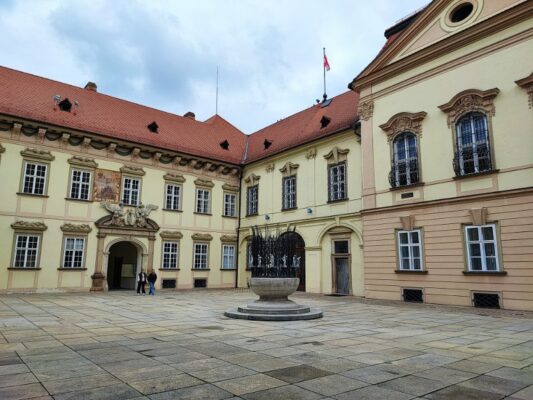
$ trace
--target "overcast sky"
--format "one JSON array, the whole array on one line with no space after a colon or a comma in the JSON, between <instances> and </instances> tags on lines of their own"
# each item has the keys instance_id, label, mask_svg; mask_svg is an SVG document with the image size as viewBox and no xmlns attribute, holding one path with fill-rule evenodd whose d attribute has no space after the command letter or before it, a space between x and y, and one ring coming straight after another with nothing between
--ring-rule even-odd
<instances>
[{"instance_id":1,"label":"overcast sky","mask_svg":"<svg viewBox=\"0 0 533 400\"><path fill-rule=\"evenodd\" d=\"M58 1L36 0L0 0L0 13L2 65L27 72L83 87L87 81L95 81L100 92L178 114L193 110L199 120L205 120L215 113L216 69L219 65L219 114L246 133L250 133L309 106L322 95L322 48L325 46L331 69L327 74L328 96L332 97L345 91L350 80L367 65L384 44L384 30L406 15L426 4L427 0L201 0L192 1L72 0Z\"/></svg>"}]
</instances>

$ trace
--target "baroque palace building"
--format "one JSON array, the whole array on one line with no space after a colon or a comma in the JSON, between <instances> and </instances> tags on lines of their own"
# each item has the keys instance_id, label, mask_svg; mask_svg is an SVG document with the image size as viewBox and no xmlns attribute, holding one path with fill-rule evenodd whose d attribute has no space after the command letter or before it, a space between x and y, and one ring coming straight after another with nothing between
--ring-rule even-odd
<instances>
[{"instance_id":1,"label":"baroque palace building","mask_svg":"<svg viewBox=\"0 0 533 400\"><path fill-rule=\"evenodd\" d=\"M0 204L0 292L60 290L65 291L132 289L137 272L157 270L159 287L180 289L246 287L249 275L249 242L253 226L288 232L298 244L301 276L300 290L316 293L363 296L369 298L533 310L533 2L517 0L437 0L386 30L386 44L377 56L349 85L350 90L246 136L218 115L199 122L191 111L180 117L99 93L94 82L80 88L0 67L0 180L3 189Z\"/></svg>"}]
</instances>

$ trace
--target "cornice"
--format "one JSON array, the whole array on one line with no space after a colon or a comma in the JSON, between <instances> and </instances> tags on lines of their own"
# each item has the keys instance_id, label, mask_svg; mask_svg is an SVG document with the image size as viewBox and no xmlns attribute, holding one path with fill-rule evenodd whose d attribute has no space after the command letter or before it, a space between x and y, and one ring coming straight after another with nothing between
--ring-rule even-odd
<instances>
[{"instance_id":1,"label":"cornice","mask_svg":"<svg viewBox=\"0 0 533 400\"><path fill-rule=\"evenodd\" d=\"M500 89L494 88L489 90L467 89L457 94L448 102L438 107L449 116L447 120L449 127L456 123L461 116L469 112L480 111L490 116L494 116L495 114L494 98L498 95Z\"/></svg>"},{"instance_id":2,"label":"cornice","mask_svg":"<svg viewBox=\"0 0 533 400\"><path fill-rule=\"evenodd\" d=\"M16 231L37 231L41 232L46 230L48 228L47 227L44 223L40 222L36 222L24 221L19 220L11 224L11 227Z\"/></svg>"},{"instance_id":3,"label":"cornice","mask_svg":"<svg viewBox=\"0 0 533 400\"><path fill-rule=\"evenodd\" d=\"M237 241L237 235L222 235L220 238L221 243L222 242L229 243L236 243Z\"/></svg>"},{"instance_id":4,"label":"cornice","mask_svg":"<svg viewBox=\"0 0 533 400\"><path fill-rule=\"evenodd\" d=\"M62 232L69 233L86 234L91 233L92 229L89 225L85 224L79 224L64 223L60 228Z\"/></svg>"},{"instance_id":5,"label":"cornice","mask_svg":"<svg viewBox=\"0 0 533 400\"><path fill-rule=\"evenodd\" d=\"M253 173L243 180L250 186L254 186L258 184L261 177Z\"/></svg>"},{"instance_id":6,"label":"cornice","mask_svg":"<svg viewBox=\"0 0 533 400\"><path fill-rule=\"evenodd\" d=\"M528 97L529 108L532 109L533 107L533 73L530 74L530 75L524 78L515 81L516 84L527 91Z\"/></svg>"},{"instance_id":7,"label":"cornice","mask_svg":"<svg viewBox=\"0 0 533 400\"><path fill-rule=\"evenodd\" d=\"M194 182L196 186L201 187L210 188L214 187L214 185L213 181L205 179L197 178Z\"/></svg>"},{"instance_id":8,"label":"cornice","mask_svg":"<svg viewBox=\"0 0 533 400\"><path fill-rule=\"evenodd\" d=\"M171 172L167 172L163 177L165 181L173 182L178 183L184 183L186 180L183 175Z\"/></svg>"},{"instance_id":9,"label":"cornice","mask_svg":"<svg viewBox=\"0 0 533 400\"><path fill-rule=\"evenodd\" d=\"M99 166L98 165L93 158L80 156L74 156L67 160L70 165L85 167L88 168L95 169Z\"/></svg>"},{"instance_id":10,"label":"cornice","mask_svg":"<svg viewBox=\"0 0 533 400\"><path fill-rule=\"evenodd\" d=\"M161 232L160 233L160 237L163 239L168 239L179 240L183 238L183 234L179 231L163 231Z\"/></svg>"},{"instance_id":11,"label":"cornice","mask_svg":"<svg viewBox=\"0 0 533 400\"><path fill-rule=\"evenodd\" d=\"M211 241L213 238L211 234L203 233L195 233L191 235L191 238L196 241Z\"/></svg>"},{"instance_id":12,"label":"cornice","mask_svg":"<svg viewBox=\"0 0 533 400\"><path fill-rule=\"evenodd\" d=\"M223 190L227 192L239 192L239 186L235 185L225 184L223 184L222 187Z\"/></svg>"},{"instance_id":13,"label":"cornice","mask_svg":"<svg viewBox=\"0 0 533 400\"><path fill-rule=\"evenodd\" d=\"M387 134L389 141L393 139L397 134L408 131L416 134L421 136L422 128L422 120L427 116L427 112L408 113L410 112L403 112L395 114L385 123L378 126Z\"/></svg>"},{"instance_id":14,"label":"cornice","mask_svg":"<svg viewBox=\"0 0 533 400\"><path fill-rule=\"evenodd\" d=\"M50 151L45 150L41 150L33 148L25 148L27 149L21 151L20 153L24 159L28 159L40 161L45 161L50 162L54 160L55 156L52 155Z\"/></svg>"},{"instance_id":15,"label":"cornice","mask_svg":"<svg viewBox=\"0 0 533 400\"><path fill-rule=\"evenodd\" d=\"M338 163L341 158L344 158L341 156L346 156L349 152L350 151L347 147L347 149L341 149L336 146L332 148L332 150L325 155L323 156L326 160L334 162L334 163Z\"/></svg>"},{"instance_id":16,"label":"cornice","mask_svg":"<svg viewBox=\"0 0 533 400\"><path fill-rule=\"evenodd\" d=\"M284 166L279 170L282 174L287 175L294 175L299 167L299 164L291 163L293 162L287 161Z\"/></svg>"},{"instance_id":17,"label":"cornice","mask_svg":"<svg viewBox=\"0 0 533 400\"><path fill-rule=\"evenodd\" d=\"M125 165L120 168L120 172L124 174L138 176L144 176L146 173L143 169L142 167L139 167L131 165Z\"/></svg>"}]
</instances>

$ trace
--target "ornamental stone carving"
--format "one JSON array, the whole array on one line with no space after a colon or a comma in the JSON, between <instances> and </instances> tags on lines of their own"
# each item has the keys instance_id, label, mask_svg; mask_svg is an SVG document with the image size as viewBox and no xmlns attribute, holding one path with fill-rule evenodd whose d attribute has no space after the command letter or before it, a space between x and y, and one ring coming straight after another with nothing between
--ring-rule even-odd
<instances>
[{"instance_id":1,"label":"ornamental stone carving","mask_svg":"<svg viewBox=\"0 0 533 400\"><path fill-rule=\"evenodd\" d=\"M191 238L196 241L211 241L213 238L211 234L205 233L195 233L191 235Z\"/></svg>"},{"instance_id":2,"label":"ornamental stone carving","mask_svg":"<svg viewBox=\"0 0 533 400\"><path fill-rule=\"evenodd\" d=\"M488 211L486 207L482 207L480 208L474 208L469 210L473 226L474 225L485 225L487 222Z\"/></svg>"},{"instance_id":3,"label":"ornamental stone carving","mask_svg":"<svg viewBox=\"0 0 533 400\"><path fill-rule=\"evenodd\" d=\"M408 231L410 231L414 229L415 223L415 216L413 215L409 215L407 216L401 216L400 219L402 225L402 229Z\"/></svg>"},{"instance_id":4,"label":"ornamental stone carving","mask_svg":"<svg viewBox=\"0 0 533 400\"><path fill-rule=\"evenodd\" d=\"M370 100L371 101L364 102L359 104L357 111L360 118L365 121L369 119L373 116L374 106L374 102Z\"/></svg>"},{"instance_id":5,"label":"ornamental stone carving","mask_svg":"<svg viewBox=\"0 0 533 400\"><path fill-rule=\"evenodd\" d=\"M75 166L79 166L88 168L95 169L99 166L98 165L93 158L80 156L74 156L69 159L68 158L68 163Z\"/></svg>"},{"instance_id":6,"label":"ornamental stone carving","mask_svg":"<svg viewBox=\"0 0 533 400\"><path fill-rule=\"evenodd\" d=\"M325 155L324 156L325 159L329 161L327 162L335 164L342 161L346 160L348 152L349 153L350 149L341 149L336 146L333 149Z\"/></svg>"},{"instance_id":7,"label":"ornamental stone carving","mask_svg":"<svg viewBox=\"0 0 533 400\"><path fill-rule=\"evenodd\" d=\"M129 165L125 165L119 169L124 174L138 176L143 176L145 175L145 171L140 167Z\"/></svg>"},{"instance_id":8,"label":"ornamental stone carving","mask_svg":"<svg viewBox=\"0 0 533 400\"><path fill-rule=\"evenodd\" d=\"M183 234L181 232L177 231L164 231L160 232L161 239L174 240L179 240L183 238Z\"/></svg>"},{"instance_id":9,"label":"ornamental stone carving","mask_svg":"<svg viewBox=\"0 0 533 400\"><path fill-rule=\"evenodd\" d=\"M169 172L164 175L164 180L177 183L183 183L187 180L183 177L183 175L170 172Z\"/></svg>"},{"instance_id":10,"label":"ornamental stone carving","mask_svg":"<svg viewBox=\"0 0 533 400\"><path fill-rule=\"evenodd\" d=\"M89 225L85 224L79 224L64 223L60 228L62 232L69 233L86 234L91 233L92 229Z\"/></svg>"},{"instance_id":11,"label":"ornamental stone carving","mask_svg":"<svg viewBox=\"0 0 533 400\"><path fill-rule=\"evenodd\" d=\"M387 135L389 141L393 139L397 134L408 131L416 134L421 136L422 128L422 120L426 117L427 113L425 112L412 113L406 112L401 112L393 116L385 123L379 126Z\"/></svg>"},{"instance_id":12,"label":"ornamental stone carving","mask_svg":"<svg viewBox=\"0 0 533 400\"><path fill-rule=\"evenodd\" d=\"M532 72L529 76L516 81L515 82L517 85L526 90L528 97L529 108L533 110L533 74Z\"/></svg>"},{"instance_id":13,"label":"ornamental stone carving","mask_svg":"<svg viewBox=\"0 0 533 400\"><path fill-rule=\"evenodd\" d=\"M48 228L47 227L44 223L40 222L36 222L24 221L19 220L10 225L14 230L19 231L44 231Z\"/></svg>"},{"instance_id":14,"label":"ornamental stone carving","mask_svg":"<svg viewBox=\"0 0 533 400\"><path fill-rule=\"evenodd\" d=\"M152 227L148 219L149 214L153 211L158 209L158 206L150 204L145 205L141 204L140 206L124 208L123 204L116 204L109 202L102 202L101 205L111 214L111 218L106 221L102 221L102 225L107 226L125 227L148 228Z\"/></svg>"},{"instance_id":15,"label":"ornamental stone carving","mask_svg":"<svg viewBox=\"0 0 533 400\"><path fill-rule=\"evenodd\" d=\"M316 158L317 153L317 149L316 148L312 148L307 151L305 156L306 156L307 159L312 159Z\"/></svg>"},{"instance_id":16,"label":"ornamental stone carving","mask_svg":"<svg viewBox=\"0 0 533 400\"><path fill-rule=\"evenodd\" d=\"M495 114L494 98L498 95L500 89L494 88L485 91L474 89L469 89L461 92L456 95L447 103L440 106L439 107L442 111L448 114L447 122L449 127L455 124L460 117L467 113L478 111L484 113L489 116L494 116Z\"/></svg>"},{"instance_id":17,"label":"ornamental stone carving","mask_svg":"<svg viewBox=\"0 0 533 400\"><path fill-rule=\"evenodd\" d=\"M229 192L238 192L239 190L239 186L227 184L224 184L222 187L223 190Z\"/></svg>"},{"instance_id":18,"label":"ornamental stone carving","mask_svg":"<svg viewBox=\"0 0 533 400\"><path fill-rule=\"evenodd\" d=\"M250 186L254 186L258 184L260 179L260 176L255 175L253 172L252 174L243 180Z\"/></svg>"},{"instance_id":19,"label":"ornamental stone carving","mask_svg":"<svg viewBox=\"0 0 533 400\"><path fill-rule=\"evenodd\" d=\"M50 151L45 150L41 150L33 148L25 148L27 149L21 151L20 154L24 157L22 158L40 161L52 161L56 158L50 153Z\"/></svg>"},{"instance_id":20,"label":"ornamental stone carving","mask_svg":"<svg viewBox=\"0 0 533 400\"><path fill-rule=\"evenodd\" d=\"M290 176L295 174L297 169L299 168L299 164L295 164L289 161L280 169L280 172L285 176Z\"/></svg>"},{"instance_id":21,"label":"ornamental stone carving","mask_svg":"<svg viewBox=\"0 0 533 400\"><path fill-rule=\"evenodd\" d=\"M236 243L237 241L237 236L235 235L223 235L220 237L220 241L223 242L227 242Z\"/></svg>"},{"instance_id":22,"label":"ornamental stone carving","mask_svg":"<svg viewBox=\"0 0 533 400\"><path fill-rule=\"evenodd\" d=\"M197 178L194 182L196 186L210 188L214 187L214 183L210 180L203 179L199 178Z\"/></svg>"},{"instance_id":23,"label":"ornamental stone carving","mask_svg":"<svg viewBox=\"0 0 533 400\"><path fill-rule=\"evenodd\" d=\"M5 146L4 148L0 143L0 154L4 153L6 149L5 150Z\"/></svg>"},{"instance_id":24,"label":"ornamental stone carving","mask_svg":"<svg viewBox=\"0 0 533 400\"><path fill-rule=\"evenodd\" d=\"M275 164L273 163L268 163L265 168L266 172L269 173L273 171L274 171L275 167Z\"/></svg>"}]
</instances>

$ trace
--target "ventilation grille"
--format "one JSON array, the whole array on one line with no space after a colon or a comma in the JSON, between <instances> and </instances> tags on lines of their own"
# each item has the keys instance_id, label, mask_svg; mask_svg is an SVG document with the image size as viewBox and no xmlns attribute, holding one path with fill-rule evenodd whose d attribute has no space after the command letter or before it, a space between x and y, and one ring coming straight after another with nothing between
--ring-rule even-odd
<instances>
[{"instance_id":1,"label":"ventilation grille","mask_svg":"<svg viewBox=\"0 0 533 400\"><path fill-rule=\"evenodd\" d=\"M493 293L473 293L473 302L475 307L484 308L493 308L500 309L500 298L499 294Z\"/></svg>"},{"instance_id":2,"label":"ventilation grille","mask_svg":"<svg viewBox=\"0 0 533 400\"><path fill-rule=\"evenodd\" d=\"M420 289L403 289L403 298L404 302L419 303L423 303L423 291Z\"/></svg>"},{"instance_id":3,"label":"ventilation grille","mask_svg":"<svg viewBox=\"0 0 533 400\"><path fill-rule=\"evenodd\" d=\"M194 288L206 288L207 286L207 280L205 279L194 279Z\"/></svg>"},{"instance_id":4,"label":"ventilation grille","mask_svg":"<svg viewBox=\"0 0 533 400\"><path fill-rule=\"evenodd\" d=\"M162 288L165 289L175 289L176 287L176 279L163 279L162 282Z\"/></svg>"}]
</instances>

